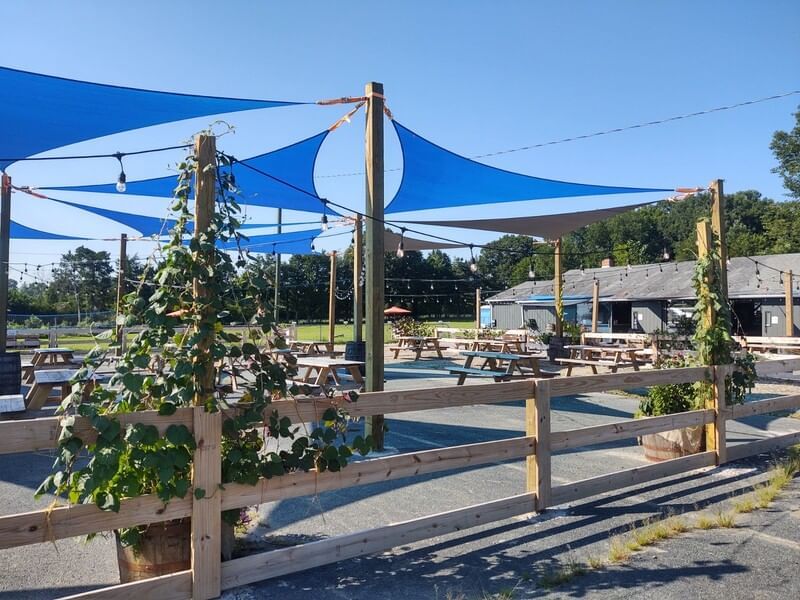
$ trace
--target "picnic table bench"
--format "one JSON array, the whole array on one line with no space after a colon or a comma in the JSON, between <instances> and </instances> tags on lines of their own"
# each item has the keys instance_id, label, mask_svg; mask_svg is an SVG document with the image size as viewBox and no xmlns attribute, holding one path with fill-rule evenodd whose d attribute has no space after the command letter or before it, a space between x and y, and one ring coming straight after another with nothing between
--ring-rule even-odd
<instances>
[{"instance_id":1,"label":"picnic table bench","mask_svg":"<svg viewBox=\"0 0 800 600\"><path fill-rule=\"evenodd\" d=\"M329 387L342 387L344 382L337 371L341 369L348 372L354 383L359 387L363 386L364 380L359 368L364 366L365 362L348 360L332 357L308 356L298 358L296 364L299 370L304 369L299 381L295 380L295 383L312 383L320 387L324 390ZM333 386L328 383L329 378L334 381Z\"/></svg>"}]
</instances>

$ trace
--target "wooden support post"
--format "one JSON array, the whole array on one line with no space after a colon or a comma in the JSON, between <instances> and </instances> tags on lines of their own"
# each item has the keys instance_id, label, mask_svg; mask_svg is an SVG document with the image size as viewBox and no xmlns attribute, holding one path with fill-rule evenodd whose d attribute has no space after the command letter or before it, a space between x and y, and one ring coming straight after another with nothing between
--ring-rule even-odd
<instances>
[{"instance_id":1,"label":"wooden support post","mask_svg":"<svg viewBox=\"0 0 800 600\"><path fill-rule=\"evenodd\" d=\"M214 392L215 374L211 349L214 335L212 326L210 335L202 337L198 343L198 356L195 361L201 372L196 383L193 418L194 434L197 446L194 456L192 480L194 492L191 525L192 587L192 599L197 600L215 598L220 595L221 561L221 494L219 488L221 484L221 412L207 412L206 406ZM215 140L214 136L198 135L195 140L194 151L197 163L195 177L195 237L211 235L210 226L215 210L215 169L216 159ZM201 316L200 327L215 319L211 293L196 277L193 283L195 309ZM215 257L212 237L210 249L198 251L194 256L195 260L210 266Z\"/></svg>"},{"instance_id":2,"label":"wooden support post","mask_svg":"<svg viewBox=\"0 0 800 600\"><path fill-rule=\"evenodd\" d=\"M727 402L725 379L732 374L734 367L730 365L714 366L713 373L713 383L712 387L713 393L710 400L706 404L706 408L712 408L715 412L714 422L706 426L706 451L716 451L716 465L727 463L726 423L730 416L731 410Z\"/></svg>"},{"instance_id":3,"label":"wooden support post","mask_svg":"<svg viewBox=\"0 0 800 600\"><path fill-rule=\"evenodd\" d=\"M718 179L711 182L709 186L711 198L711 227L716 239L718 246L719 259L720 285L723 296L723 305L727 307L728 299L727 267L728 253L726 237L725 210L726 205L723 188L723 180Z\"/></svg>"},{"instance_id":4,"label":"wooden support post","mask_svg":"<svg viewBox=\"0 0 800 600\"><path fill-rule=\"evenodd\" d=\"M481 305L481 289L479 286L475 291L475 316L476 336L476 340L478 336L476 332L479 332L481 327L480 309Z\"/></svg>"},{"instance_id":5,"label":"wooden support post","mask_svg":"<svg viewBox=\"0 0 800 600\"><path fill-rule=\"evenodd\" d=\"M127 234L122 233L120 237L120 252L118 272L116 312L116 341L117 347L115 351L116 356L121 356L123 352L124 338L124 325L122 321L122 304L126 288L127 266Z\"/></svg>"},{"instance_id":6,"label":"wooden support post","mask_svg":"<svg viewBox=\"0 0 800 600\"><path fill-rule=\"evenodd\" d=\"M527 457L527 492L536 492L536 511L541 512L550 505L552 483L551 479L550 422L550 382L546 380L534 380L533 394L526 402L526 435L536 437L535 455Z\"/></svg>"},{"instance_id":7,"label":"wooden support post","mask_svg":"<svg viewBox=\"0 0 800 600\"><path fill-rule=\"evenodd\" d=\"M280 280L280 270L281 256L278 252L275 256L274 293L273 320L277 326L279 320L279 306L280 298L279 294ZM277 208L277 234L282 233L282 208Z\"/></svg>"},{"instance_id":8,"label":"wooden support post","mask_svg":"<svg viewBox=\"0 0 800 600\"><path fill-rule=\"evenodd\" d=\"M363 233L362 228L363 220L361 214L357 214L355 219L353 239L354 243L353 254L353 283L354 313L354 324L353 339L358 342L362 341L362 330L364 310L364 304L363 287L361 283L361 275L363 268Z\"/></svg>"},{"instance_id":9,"label":"wooden support post","mask_svg":"<svg viewBox=\"0 0 800 600\"><path fill-rule=\"evenodd\" d=\"M365 327L366 349L366 379L365 386L367 391L382 391L384 383L384 287L385 283L384 262L384 125L384 92L382 83L370 82L365 87L366 105L365 164L366 180L366 314ZM384 447L384 415L374 415L367 419L365 432L373 437L375 448L382 451Z\"/></svg>"},{"instance_id":10,"label":"wooden support post","mask_svg":"<svg viewBox=\"0 0 800 600\"><path fill-rule=\"evenodd\" d=\"M720 408L725 402L724 375L721 384L714 368L714 379L711 384L711 393L706 394L705 407L714 410L717 417L714 422L705 425L705 434L706 450L716 453L717 464L720 464L719 459L725 455L725 426L724 419L719 419ZM706 219L697 222L697 237L698 259L703 259L711 252L714 236L711 223ZM703 327L707 330L713 329L717 316L713 303L709 303L702 317ZM712 278L702 282L702 289L701 294L707 294L709 289L716 285Z\"/></svg>"},{"instance_id":11,"label":"wooden support post","mask_svg":"<svg viewBox=\"0 0 800 600\"><path fill-rule=\"evenodd\" d=\"M335 250L330 253L330 266L329 289L329 305L328 316L329 320L328 327L328 340L331 345L335 343L335 326L336 296L335 297L336 288L337 254Z\"/></svg>"},{"instance_id":12,"label":"wooden support post","mask_svg":"<svg viewBox=\"0 0 800 600\"><path fill-rule=\"evenodd\" d=\"M11 193L11 178L4 171L1 176L0 187L0 354L7 352L7 319L9 284L10 231Z\"/></svg>"},{"instance_id":13,"label":"wooden support post","mask_svg":"<svg viewBox=\"0 0 800 600\"><path fill-rule=\"evenodd\" d=\"M599 307L599 280L595 279L593 282L592 309L592 320L591 329L592 333L598 333Z\"/></svg>"},{"instance_id":14,"label":"wooden support post","mask_svg":"<svg viewBox=\"0 0 800 600\"><path fill-rule=\"evenodd\" d=\"M560 338L563 334L563 329L564 315L562 290L563 278L563 271L561 247L562 243L561 237L554 242L554 301L556 313L555 331L555 335Z\"/></svg>"},{"instance_id":15,"label":"wooden support post","mask_svg":"<svg viewBox=\"0 0 800 600\"><path fill-rule=\"evenodd\" d=\"M785 308L786 336L790 337L794 336L793 291L792 285L793 283L793 273L790 269L788 272L783 274L785 291Z\"/></svg>"}]
</instances>

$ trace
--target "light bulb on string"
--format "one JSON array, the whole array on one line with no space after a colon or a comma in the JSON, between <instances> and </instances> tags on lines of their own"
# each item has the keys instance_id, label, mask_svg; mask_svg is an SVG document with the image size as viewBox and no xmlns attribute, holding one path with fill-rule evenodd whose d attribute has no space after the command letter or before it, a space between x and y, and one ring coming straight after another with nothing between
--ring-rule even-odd
<instances>
[{"instance_id":1,"label":"light bulb on string","mask_svg":"<svg viewBox=\"0 0 800 600\"><path fill-rule=\"evenodd\" d=\"M276 255L276 251L275 244L273 244L272 247L272 256L275 257Z\"/></svg>"},{"instance_id":2,"label":"light bulb on string","mask_svg":"<svg viewBox=\"0 0 800 600\"><path fill-rule=\"evenodd\" d=\"M478 267L475 259L473 250L473 246L471 243L469 246L471 255L470 266L469 265L470 270L472 273L476 273L478 271Z\"/></svg>"},{"instance_id":3,"label":"light bulb on string","mask_svg":"<svg viewBox=\"0 0 800 600\"><path fill-rule=\"evenodd\" d=\"M529 267L528 278L535 281L536 276L535 269L535 265L532 259L529 262Z\"/></svg>"},{"instance_id":4,"label":"light bulb on string","mask_svg":"<svg viewBox=\"0 0 800 600\"><path fill-rule=\"evenodd\" d=\"M321 218L321 227L322 231L328 231L329 226L328 225L328 219L326 214L323 214Z\"/></svg>"},{"instance_id":5,"label":"light bulb on string","mask_svg":"<svg viewBox=\"0 0 800 600\"><path fill-rule=\"evenodd\" d=\"M120 165L120 173L116 184L116 188L117 192L122 193L126 192L126 177L122 160L124 154L118 152L113 155L118 161Z\"/></svg>"},{"instance_id":6,"label":"light bulb on string","mask_svg":"<svg viewBox=\"0 0 800 600\"><path fill-rule=\"evenodd\" d=\"M664 260L667 261L671 260L670 259L670 254L666 248L664 248L662 255Z\"/></svg>"},{"instance_id":7,"label":"light bulb on string","mask_svg":"<svg viewBox=\"0 0 800 600\"><path fill-rule=\"evenodd\" d=\"M401 227L401 233L400 238L396 252L396 256L399 258L403 258L405 253L404 250L404 236L406 229Z\"/></svg>"}]
</instances>

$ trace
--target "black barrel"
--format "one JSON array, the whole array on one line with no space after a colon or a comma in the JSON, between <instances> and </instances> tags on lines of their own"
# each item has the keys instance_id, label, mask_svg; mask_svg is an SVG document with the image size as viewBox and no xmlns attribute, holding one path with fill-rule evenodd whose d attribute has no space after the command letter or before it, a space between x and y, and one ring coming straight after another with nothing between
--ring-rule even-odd
<instances>
[{"instance_id":1,"label":"black barrel","mask_svg":"<svg viewBox=\"0 0 800 600\"><path fill-rule=\"evenodd\" d=\"M21 386L21 365L20 354L16 352L9 353L5 352L0 354L0 395L15 395L20 394Z\"/></svg>"},{"instance_id":2,"label":"black barrel","mask_svg":"<svg viewBox=\"0 0 800 600\"><path fill-rule=\"evenodd\" d=\"M362 362L366 362L366 342L362 341L351 341L345 343L345 352L344 356L345 360L350 360ZM365 374L365 367L361 365L360 369L362 376Z\"/></svg>"}]
</instances>

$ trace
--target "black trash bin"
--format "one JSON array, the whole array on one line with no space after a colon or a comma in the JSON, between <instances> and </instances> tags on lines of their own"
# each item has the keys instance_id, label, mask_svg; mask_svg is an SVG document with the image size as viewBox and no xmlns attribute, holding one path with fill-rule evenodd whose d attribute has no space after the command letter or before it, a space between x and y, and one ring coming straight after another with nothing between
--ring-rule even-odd
<instances>
[{"instance_id":1,"label":"black trash bin","mask_svg":"<svg viewBox=\"0 0 800 600\"><path fill-rule=\"evenodd\" d=\"M350 360L362 362L366 362L366 342L362 341L351 341L345 343L345 352L344 356L345 360ZM365 366L361 366L359 369L363 377L365 374Z\"/></svg>"},{"instance_id":2,"label":"black trash bin","mask_svg":"<svg viewBox=\"0 0 800 600\"><path fill-rule=\"evenodd\" d=\"M21 361L19 352L4 352L0 354L0 395L16 395L20 394L21 386Z\"/></svg>"}]
</instances>

